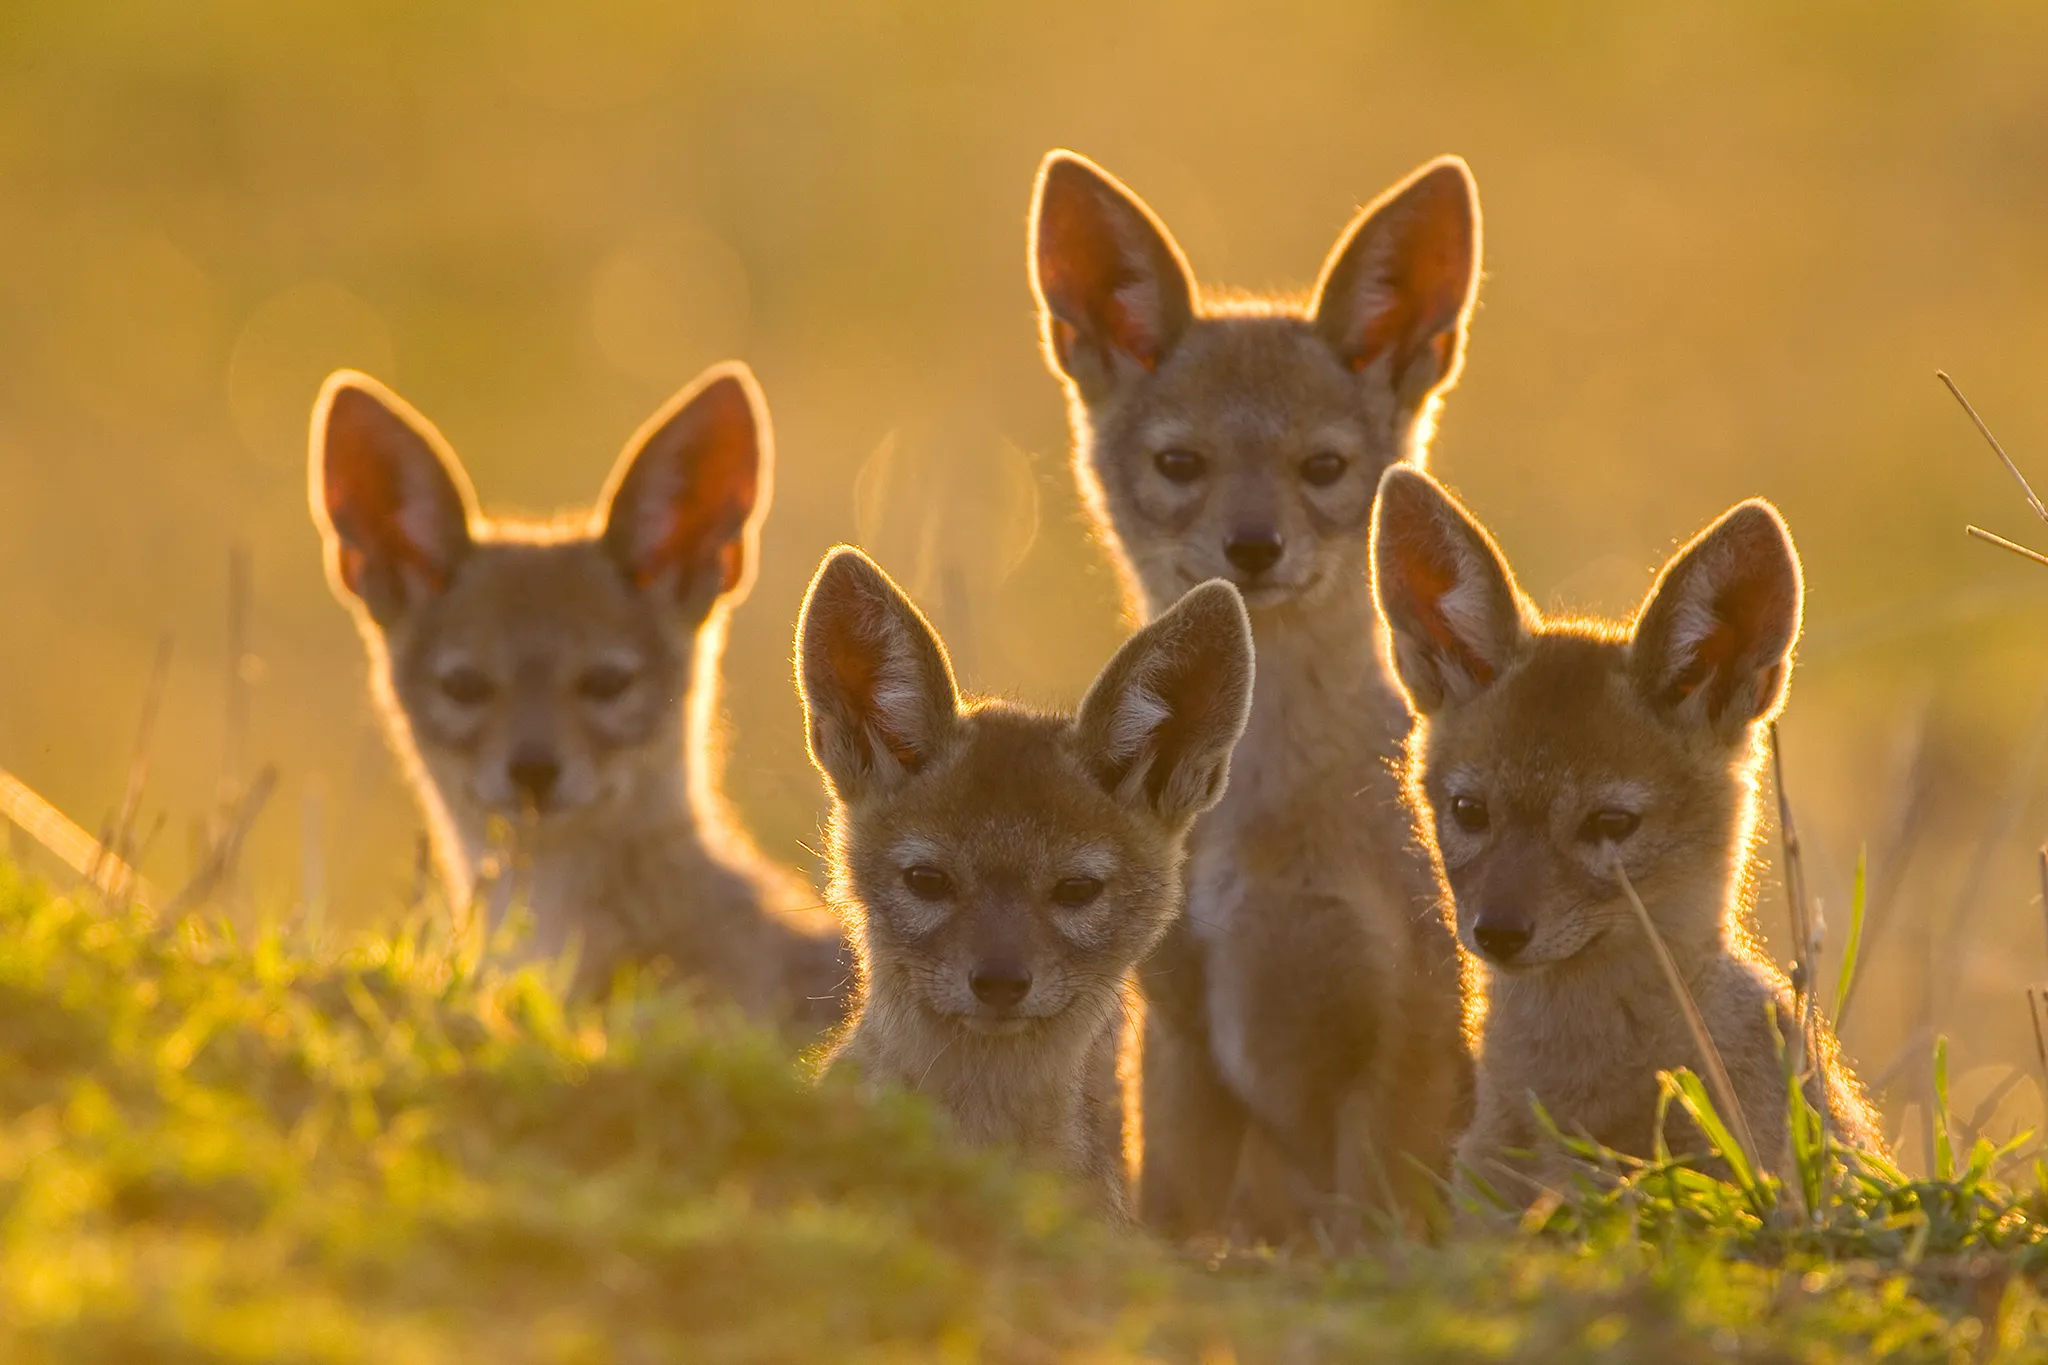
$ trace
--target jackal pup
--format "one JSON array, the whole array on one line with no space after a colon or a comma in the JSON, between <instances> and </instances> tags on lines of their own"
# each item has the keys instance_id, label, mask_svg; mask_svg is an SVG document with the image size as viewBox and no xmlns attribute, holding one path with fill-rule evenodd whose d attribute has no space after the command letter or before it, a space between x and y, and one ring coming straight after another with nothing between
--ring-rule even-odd
<instances>
[{"instance_id":1,"label":"jackal pup","mask_svg":"<svg viewBox=\"0 0 2048 1365\"><path fill-rule=\"evenodd\" d=\"M1407 749L1406 795L1428 831L1463 942L1483 965L1484 986L1470 1013L1480 1036L1476 1119L1458 1147L1459 1164L1507 1195L1525 1200L1560 1174L1550 1156L1531 1169L1507 1153L1544 1147L1529 1101L1537 1098L1559 1126L1635 1156L1652 1155L1659 1069L1704 1068L1693 1036L1613 870L1617 858L1686 980L1726 1066L1764 1166L1782 1174L1789 1166L1786 1086L1776 1032L1797 1046L1791 989L1753 936L1761 733L1784 702L1801 614L1801 569L1786 527L1767 502L1737 504L1668 562L1633 621L1545 620L1523 596L1492 539L1446 491L1418 470L1390 470L1381 485L1374 540L1374 588L1391 630L1394 666L1416 718ZM1822 1021L1807 1094L1841 1141L1882 1152L1878 1122ZM1673 1115L1673 1150L1699 1149L1699 1135Z\"/></svg>"},{"instance_id":2,"label":"jackal pup","mask_svg":"<svg viewBox=\"0 0 2048 1365\"><path fill-rule=\"evenodd\" d=\"M1166 229L1133 192L1081 156L1051 153L1037 180L1031 262L1048 360L1068 392L1076 475L1099 534L1119 565L1133 607L1149 619L1199 580L1222 576L1242 591L1254 629L1259 682L1230 790L1191 835L1187 909L1146 969L1144 1219L1173 1235L1233 1226L1273 1237L1355 1224L1364 1208L1412 1213L1433 1200L1423 1167L1445 1172L1470 1101L1469 1063L1459 1030L1457 954L1400 799L1393 766L1408 719L1381 662L1367 572L1371 508L1381 471L1398 462L1421 463L1442 397L1459 373L1480 270L1480 219L1470 171L1455 157L1426 165L1356 215L1335 244L1308 299L1219 295L1201 289ZM1230 1201L1248 1134L1254 1156L1276 1153L1287 1198Z\"/></svg>"},{"instance_id":3,"label":"jackal pup","mask_svg":"<svg viewBox=\"0 0 2048 1365\"><path fill-rule=\"evenodd\" d=\"M542 522L485 519L457 457L432 425L371 377L343 370L326 381L312 417L310 496L336 595L353 611L371 661L371 682L388 738L422 807L451 903L469 905L493 846L492 823L511 828L521 875L500 877L492 909L523 891L536 920L536 951L552 953L579 942L579 990L607 987L620 964L664 960L758 1014L818 1025L837 1017L850 975L838 936L793 916L816 899L793 875L765 861L729 816L707 751L728 610L747 592L770 488L771 454L765 406L749 371L729 364L709 371L650 418L624 450L595 509Z\"/></svg>"},{"instance_id":4,"label":"jackal pup","mask_svg":"<svg viewBox=\"0 0 2048 1365\"><path fill-rule=\"evenodd\" d=\"M1083 1178L1114 1217L1125 1214L1126 1187L1116 1061L1129 974L1179 911L1183 838L1194 816L1218 799L1250 700L1253 660L1243 606L1228 584L1204 583L1124 644L1096 679L1072 719L993 700L962 701L943 645L911 601L863 554L843 547L824 560L804 605L796 646L812 754L835 799L831 827L834 898L845 911L859 958L862 1006L831 1060L853 1062L868 1080L894 1082L932 1096L968 1141L1017 1147L1030 1161Z\"/></svg>"}]
</instances>

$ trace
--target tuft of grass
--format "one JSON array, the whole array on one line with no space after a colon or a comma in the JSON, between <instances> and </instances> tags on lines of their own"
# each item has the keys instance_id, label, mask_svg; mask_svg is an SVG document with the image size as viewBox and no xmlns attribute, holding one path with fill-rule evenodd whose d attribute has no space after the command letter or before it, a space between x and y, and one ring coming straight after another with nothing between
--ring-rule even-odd
<instances>
[{"instance_id":1,"label":"tuft of grass","mask_svg":"<svg viewBox=\"0 0 2048 1365\"><path fill-rule=\"evenodd\" d=\"M1833 1152L1814 1217L1783 1220L1766 1176L1758 1198L1671 1160L1632 1168L1607 1153L1586 1153L1607 1175L1558 1203L1530 1237L1468 1237L1336 1261L1214 1248L1176 1249L1090 1219L1060 1183L955 1144L922 1102L798 1079L789 1047L712 1008L630 993L602 1011L567 1007L544 974L492 969L474 939L417 926L337 952L313 952L273 926L237 937L193 919L162 923L53 896L0 865L0 1360L216 1362L982 1361L1380 1361L2041 1360L2042 1199L1998 1187L1983 1143L1951 1180L1924 1182Z\"/></svg>"}]
</instances>

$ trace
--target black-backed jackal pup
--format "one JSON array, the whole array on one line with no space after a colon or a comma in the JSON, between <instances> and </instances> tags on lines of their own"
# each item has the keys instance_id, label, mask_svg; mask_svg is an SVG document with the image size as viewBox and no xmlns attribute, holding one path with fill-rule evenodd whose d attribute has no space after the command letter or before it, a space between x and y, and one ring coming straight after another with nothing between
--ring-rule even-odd
<instances>
[{"instance_id":1,"label":"black-backed jackal pup","mask_svg":"<svg viewBox=\"0 0 2048 1365\"><path fill-rule=\"evenodd\" d=\"M1391 631L1393 664L1417 719L1408 744L1406 794L1428 831L1462 939L1484 968L1470 1009L1480 1037L1476 1119L1458 1147L1459 1164L1505 1196L1526 1202L1542 1188L1569 1189L1529 1103L1538 1099L1558 1126L1639 1158L1652 1156L1660 1070L1688 1067L1706 1076L1699 1048L1613 868L1618 858L1690 989L1727 1070L1765 1169L1788 1172L1787 1084L1780 1049L1796 1050L1798 1029L1789 985L1753 935L1762 732L1784 702L1801 614L1801 572L1788 531L1769 504L1749 500L1730 510L1669 561L1632 622L1543 618L1520 591L1492 539L1447 492L1420 471L1392 470L1382 483L1374 545L1374 588ZM1840 1141L1882 1153L1878 1122L1822 1020L1807 1093ZM1700 1152L1701 1136L1673 1109L1671 1150ZM1538 1152L1533 1168L1510 1152Z\"/></svg>"},{"instance_id":2,"label":"black-backed jackal pup","mask_svg":"<svg viewBox=\"0 0 2048 1365\"><path fill-rule=\"evenodd\" d=\"M1099 533L1121 568L1132 607L1149 619L1197 581L1222 576L1241 589L1254 627L1259 682L1229 791L1191 835L1187 910L1146 969L1144 1219L1170 1235L1233 1228L1271 1237L1357 1227L1366 1211L1399 1208L1412 1222L1469 1111L1470 1071L1459 1028L1457 955L1393 775L1406 715L1381 663L1368 580L1368 539L1375 488L1387 466L1422 461L1441 397L1458 375L1479 274L1480 222L1471 174L1455 157L1429 163L1358 214L1339 239L1306 300L1203 294L1164 227L1132 192L1080 156L1052 153L1037 180L1031 265L1048 358L1068 391L1076 476ZM1230 1204L1241 1159L1289 1195Z\"/></svg>"},{"instance_id":3,"label":"black-backed jackal pup","mask_svg":"<svg viewBox=\"0 0 2048 1365\"><path fill-rule=\"evenodd\" d=\"M931 1096L967 1141L1013 1147L1034 1163L1081 1178L1113 1217L1127 1213L1123 1112L1116 1067L1130 973L1179 911L1183 841L1191 821L1223 791L1252 690L1252 650L1244 610L1233 588L1215 581L1198 586L1116 652L1070 719L994 700L962 701L942 644L916 608L869 559L843 547L823 562L805 603L796 646L812 754L835 798L831 826L833 888L859 955L862 1005L831 1060L852 1063L869 1082L891 1082Z\"/></svg>"},{"instance_id":4,"label":"black-backed jackal pup","mask_svg":"<svg viewBox=\"0 0 2048 1365\"><path fill-rule=\"evenodd\" d=\"M602 991L622 964L664 961L758 1016L815 1026L839 1017L850 976L839 937L800 914L818 901L794 875L767 863L737 827L718 792L709 747L727 613L748 587L770 489L771 453L765 406L749 371L733 364L712 369L663 407L627 444L595 509L541 521L485 519L453 451L427 420L372 378L343 370L327 380L312 416L311 501L336 595L353 610L371 660L371 684L389 740L423 809L451 904L470 905L493 847L493 823L511 828L519 872L498 882L532 908L536 952L579 946L578 991Z\"/></svg>"}]
</instances>

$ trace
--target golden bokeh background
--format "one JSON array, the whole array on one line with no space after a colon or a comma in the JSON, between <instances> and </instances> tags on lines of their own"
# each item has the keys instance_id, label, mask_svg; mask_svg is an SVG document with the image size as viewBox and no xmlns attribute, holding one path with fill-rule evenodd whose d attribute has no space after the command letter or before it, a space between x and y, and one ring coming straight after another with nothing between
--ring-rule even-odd
<instances>
[{"instance_id":1,"label":"golden bokeh background","mask_svg":"<svg viewBox=\"0 0 2048 1365\"><path fill-rule=\"evenodd\" d=\"M2048 108L2048 9L2029 3L1543 3L840 5L238 0L12 0L0 33L0 762L92 829L119 803L157 641L175 642L142 810L149 874L175 887L218 792L274 761L281 778L251 837L241 903L281 915L316 897L333 923L386 920L406 898L417 821L373 730L354 631L326 592L303 489L305 416L322 375L349 364L387 379L445 429L490 507L546 509L591 498L624 436L672 390L718 358L747 358L770 395L782 459L759 585L737 616L728 659L733 793L770 852L806 865L821 810L787 673L798 595L828 545L858 538L915 589L950 639L970 685L1054 704L1071 701L1121 635L1113 578L1077 514L1059 393L1039 361L1023 256L1030 175L1050 146L1087 151L1151 200L1209 283L1302 288L1354 207L1431 154L1464 153L1482 187L1488 266L1465 379L1448 406L1433 465L1492 526L1541 603L1624 612L1672 546L1740 496L1776 499L1806 555L1809 623L1783 736L1812 879L1839 945L1858 846L1867 842L1881 904L1847 1041L1910 1136L1932 1029L1950 1034L1965 1112L2035 1056L2023 986L2048 972L2034 850L2048 826L2048 571L1964 538L1966 520L2048 540L1932 373L1952 370L2020 461L2048 478ZM250 569L246 652L231 659L228 564L239 546ZM2006 1091L1996 1129L2039 1110L2029 1078ZM1762 917L1783 946L1784 902L1773 880Z\"/></svg>"}]
</instances>

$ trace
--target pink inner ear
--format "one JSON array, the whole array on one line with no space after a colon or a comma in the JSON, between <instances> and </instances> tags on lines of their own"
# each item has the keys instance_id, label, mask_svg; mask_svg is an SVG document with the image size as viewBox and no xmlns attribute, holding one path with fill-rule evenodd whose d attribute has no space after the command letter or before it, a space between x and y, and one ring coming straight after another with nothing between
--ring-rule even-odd
<instances>
[{"instance_id":1,"label":"pink inner ear","mask_svg":"<svg viewBox=\"0 0 2048 1365\"><path fill-rule=\"evenodd\" d=\"M828 623L822 642L826 665L837 691L850 708L856 726L880 737L885 747L906 771L916 769L920 758L909 738L895 733L876 703L881 671L879 641L861 632L856 623L843 616ZM862 604L853 610L860 611L868 604Z\"/></svg>"},{"instance_id":2,"label":"pink inner ear","mask_svg":"<svg viewBox=\"0 0 2048 1365\"><path fill-rule=\"evenodd\" d=\"M1391 348L1399 344L1409 331L1413 312L1399 292L1395 290L1392 303L1366 319L1353 341L1347 358L1352 371L1362 371Z\"/></svg>"},{"instance_id":3,"label":"pink inner ear","mask_svg":"<svg viewBox=\"0 0 2048 1365\"><path fill-rule=\"evenodd\" d=\"M344 583L361 597L368 578L380 565L417 575L430 592L439 593L447 586L448 565L410 533L405 524L405 495L402 472L396 460L364 443L374 437L352 422L347 429L332 434L322 488L329 517L339 539L338 567Z\"/></svg>"},{"instance_id":4,"label":"pink inner ear","mask_svg":"<svg viewBox=\"0 0 2048 1365\"><path fill-rule=\"evenodd\" d=\"M1735 632L1723 621L1717 623L1716 628L1699 641L1686 665L1673 677L1666 690L1667 697L1674 704L1689 697L1704 683L1711 679L1726 677L1734 661L1736 652Z\"/></svg>"},{"instance_id":5,"label":"pink inner ear","mask_svg":"<svg viewBox=\"0 0 2048 1365\"><path fill-rule=\"evenodd\" d=\"M1713 682L1712 709L1718 712L1730 699L1744 669L1761 669L1766 663L1756 656L1772 615L1782 609L1778 587L1763 577L1751 577L1728 582L1710 604L1714 625L1694 646L1690 657L1665 690L1672 702L1683 701L1703 684Z\"/></svg>"},{"instance_id":6,"label":"pink inner ear","mask_svg":"<svg viewBox=\"0 0 2048 1365\"><path fill-rule=\"evenodd\" d=\"M737 587L745 571L744 529L759 495L762 456L750 401L739 384L720 380L690 400L640 445L609 505L605 538L639 587L646 589L679 572L686 590L704 569L716 567L721 592Z\"/></svg>"},{"instance_id":7,"label":"pink inner ear","mask_svg":"<svg viewBox=\"0 0 2048 1365\"><path fill-rule=\"evenodd\" d=\"M1452 333L1469 288L1474 246L1461 185L1448 191L1424 181L1363 226L1327 286L1333 293L1350 296L1325 300L1322 306L1353 310L1350 323L1337 344L1353 370L1361 370L1391 351L1396 378L1427 352L1439 373L1447 369L1455 339Z\"/></svg>"},{"instance_id":8,"label":"pink inner ear","mask_svg":"<svg viewBox=\"0 0 2048 1365\"><path fill-rule=\"evenodd\" d=\"M1425 245L1417 258L1395 263L1388 276L1388 304L1365 321L1349 360L1352 368L1360 371L1390 349L1396 358L1395 373L1403 372L1426 350L1439 371L1447 368L1453 338L1451 333L1463 295L1464 273L1447 259L1449 254L1433 243Z\"/></svg>"},{"instance_id":9,"label":"pink inner ear","mask_svg":"<svg viewBox=\"0 0 2048 1365\"><path fill-rule=\"evenodd\" d=\"M654 533L638 547L632 562L632 578L638 588L648 588L672 571L715 561L720 571L721 591L728 591L738 584L744 565L740 536L746 514L744 507L735 507L730 499L701 493L679 497L665 508L666 516L654 521Z\"/></svg>"},{"instance_id":10,"label":"pink inner ear","mask_svg":"<svg viewBox=\"0 0 2048 1365\"><path fill-rule=\"evenodd\" d=\"M1497 672L1452 626L1441 602L1460 583L1457 567L1450 557L1432 554L1423 546L1403 544L1398 555L1402 578L1409 599L1413 625L1419 627L1429 643L1482 686L1493 683Z\"/></svg>"},{"instance_id":11,"label":"pink inner ear","mask_svg":"<svg viewBox=\"0 0 2048 1365\"><path fill-rule=\"evenodd\" d=\"M1054 343L1063 356L1070 355L1081 331L1069 318L1078 313L1096 336L1151 370L1158 362L1161 338L1145 319L1158 311L1157 284L1118 267L1113 244L1090 244L1106 253L1108 260L1092 256L1077 263L1063 261L1041 270L1041 280L1048 296L1065 315L1054 318Z\"/></svg>"},{"instance_id":12,"label":"pink inner ear","mask_svg":"<svg viewBox=\"0 0 2048 1365\"><path fill-rule=\"evenodd\" d=\"M1163 311L1160 283L1133 262L1144 255L1143 245L1123 240L1113 216L1127 207L1104 204L1096 187L1053 184L1044 198L1038 230L1039 284L1054 313L1054 342L1063 357L1069 355L1077 336L1076 318L1095 336L1150 369L1156 367L1164 341L1155 323Z\"/></svg>"}]
</instances>

